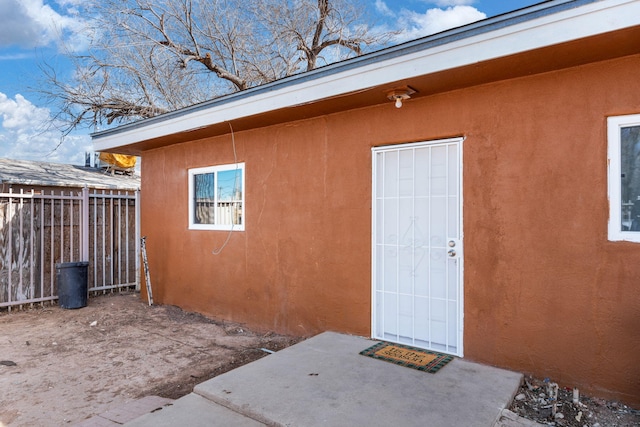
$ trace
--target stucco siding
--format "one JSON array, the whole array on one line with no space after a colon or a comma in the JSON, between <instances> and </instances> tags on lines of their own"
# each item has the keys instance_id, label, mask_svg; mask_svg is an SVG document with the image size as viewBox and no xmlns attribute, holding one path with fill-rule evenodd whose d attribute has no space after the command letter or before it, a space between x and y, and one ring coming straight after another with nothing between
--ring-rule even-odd
<instances>
[{"instance_id":1,"label":"stucco siding","mask_svg":"<svg viewBox=\"0 0 640 427\"><path fill-rule=\"evenodd\" d=\"M229 232L188 230L187 169L235 162L231 134L144 151L142 167L142 235L146 235L155 300L225 319L242 322L253 328L303 335L331 330L367 336L371 333L371 146L463 136L464 286L464 338L465 358L556 379L562 383L640 404L640 244L607 241L607 159L606 116L640 112L639 55L449 92L406 102L399 110L392 103L235 133L237 160L246 164L246 231L234 232L218 256L211 253L223 245Z\"/></svg>"}]
</instances>

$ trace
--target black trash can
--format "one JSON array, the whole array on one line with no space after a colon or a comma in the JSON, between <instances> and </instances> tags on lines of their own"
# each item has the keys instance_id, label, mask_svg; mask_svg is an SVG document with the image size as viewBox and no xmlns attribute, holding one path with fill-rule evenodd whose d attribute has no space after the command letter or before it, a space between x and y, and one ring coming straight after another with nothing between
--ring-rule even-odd
<instances>
[{"instance_id":1,"label":"black trash can","mask_svg":"<svg viewBox=\"0 0 640 427\"><path fill-rule=\"evenodd\" d=\"M56 277L58 288L59 305L61 308L72 309L81 308L87 306L88 288L88 262L72 262L70 263L56 263Z\"/></svg>"}]
</instances>

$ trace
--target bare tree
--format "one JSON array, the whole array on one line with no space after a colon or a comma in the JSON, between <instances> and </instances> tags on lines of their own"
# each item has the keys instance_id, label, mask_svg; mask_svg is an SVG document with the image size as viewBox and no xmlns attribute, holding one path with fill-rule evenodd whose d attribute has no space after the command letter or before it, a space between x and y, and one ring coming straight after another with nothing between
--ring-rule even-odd
<instances>
[{"instance_id":1,"label":"bare tree","mask_svg":"<svg viewBox=\"0 0 640 427\"><path fill-rule=\"evenodd\" d=\"M262 0L246 2L239 0L102 0L84 4L87 21L87 33L91 38L89 53L67 52L75 67L75 75L69 80L58 78L53 67L43 66L47 81L45 94L57 104L58 118L66 124L66 132L87 124L96 125L149 117L268 82L362 53L366 48L386 42L391 35L387 33L376 33L362 20L361 12L365 9L352 0Z\"/></svg>"}]
</instances>

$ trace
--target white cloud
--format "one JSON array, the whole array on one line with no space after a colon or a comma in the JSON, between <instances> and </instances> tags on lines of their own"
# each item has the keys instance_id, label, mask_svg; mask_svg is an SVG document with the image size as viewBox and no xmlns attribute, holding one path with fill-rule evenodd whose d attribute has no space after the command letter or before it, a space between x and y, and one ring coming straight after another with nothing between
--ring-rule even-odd
<instances>
[{"instance_id":1,"label":"white cloud","mask_svg":"<svg viewBox=\"0 0 640 427\"><path fill-rule=\"evenodd\" d=\"M0 0L0 16L2 16L2 24L0 28L0 46L16 46L28 48L47 46L63 39L70 39L73 47L82 43L81 31L84 24L76 10L72 1L64 0L55 5L61 10L59 12L42 0Z\"/></svg>"},{"instance_id":2,"label":"white cloud","mask_svg":"<svg viewBox=\"0 0 640 427\"><path fill-rule=\"evenodd\" d=\"M486 18L487 15L473 7L464 5L457 5L445 9L437 8L427 9L425 13L421 13L404 9L400 11L397 20L400 32L394 41L401 42L415 39L481 20ZM456 0L451 0L446 3L452 3Z\"/></svg>"},{"instance_id":3,"label":"white cloud","mask_svg":"<svg viewBox=\"0 0 640 427\"><path fill-rule=\"evenodd\" d=\"M72 7L76 6L80 6L87 2L87 0L56 0L56 3L63 7L72 6Z\"/></svg>"},{"instance_id":4,"label":"white cloud","mask_svg":"<svg viewBox=\"0 0 640 427\"><path fill-rule=\"evenodd\" d=\"M68 135L60 145L61 132L55 129L53 119L48 108L38 107L18 93L13 100L0 91L0 157L28 160L48 161L66 163L84 164L84 151L93 151L89 135Z\"/></svg>"},{"instance_id":5,"label":"white cloud","mask_svg":"<svg viewBox=\"0 0 640 427\"><path fill-rule=\"evenodd\" d=\"M475 0L437 0L433 2L431 2L440 7L440 8L453 6L468 5L475 3Z\"/></svg>"},{"instance_id":6,"label":"white cloud","mask_svg":"<svg viewBox=\"0 0 640 427\"><path fill-rule=\"evenodd\" d=\"M31 56L30 54L22 53L15 53L13 54L0 54L0 61L4 61L21 60L30 58Z\"/></svg>"},{"instance_id":7,"label":"white cloud","mask_svg":"<svg viewBox=\"0 0 640 427\"><path fill-rule=\"evenodd\" d=\"M383 0L376 0L374 5L376 12L377 12L385 16L395 16L395 15Z\"/></svg>"}]
</instances>

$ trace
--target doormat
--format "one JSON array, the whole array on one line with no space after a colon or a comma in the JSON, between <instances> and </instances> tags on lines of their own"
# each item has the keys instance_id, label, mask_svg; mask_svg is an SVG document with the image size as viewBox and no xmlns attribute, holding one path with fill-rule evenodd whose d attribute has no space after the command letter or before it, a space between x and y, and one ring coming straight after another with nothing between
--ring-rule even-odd
<instances>
[{"instance_id":1,"label":"doormat","mask_svg":"<svg viewBox=\"0 0 640 427\"><path fill-rule=\"evenodd\" d=\"M360 352L360 354L366 356L422 371L431 373L435 373L453 359L453 356L431 351L416 348L400 344L394 344L381 342Z\"/></svg>"}]
</instances>

